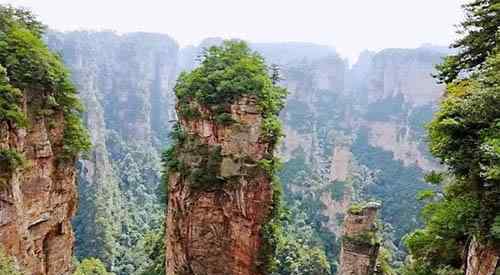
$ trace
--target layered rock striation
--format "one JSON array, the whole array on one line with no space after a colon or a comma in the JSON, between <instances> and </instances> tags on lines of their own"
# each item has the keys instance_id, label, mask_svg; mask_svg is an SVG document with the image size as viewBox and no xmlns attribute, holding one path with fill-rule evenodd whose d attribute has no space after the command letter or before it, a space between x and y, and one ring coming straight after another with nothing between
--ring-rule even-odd
<instances>
[{"instance_id":1,"label":"layered rock striation","mask_svg":"<svg viewBox=\"0 0 500 275\"><path fill-rule=\"evenodd\" d=\"M275 116L280 107L271 107L277 102L280 106L281 98L273 95L282 89L273 87L265 71L263 61L248 50L245 45L238 42L228 42L219 48L212 48L199 68L188 75L181 76L176 88L178 98L177 111L180 120L174 131L175 145L165 155L169 175L168 182L169 186L166 243L167 274L263 274L266 264L268 241L272 236L265 234L264 230L272 218L274 203L272 198L278 194L273 192L273 174L275 162L273 152L278 133L272 127L280 125ZM246 60L256 66L256 73L245 68L239 73L248 77L249 90L238 91L238 84L225 90L221 84L236 80L228 72L242 65L241 60ZM203 97L197 91L197 84L201 83L214 72L223 78L215 81L215 89L205 88ZM211 62L219 63L228 56L233 56L230 62L219 67L220 71L212 71ZM264 77L261 88L251 87L260 80L256 77ZM277 101L271 104L270 97Z\"/></svg>"},{"instance_id":2,"label":"layered rock striation","mask_svg":"<svg viewBox=\"0 0 500 275\"><path fill-rule=\"evenodd\" d=\"M80 151L89 149L90 143L79 117L80 107L68 74L57 56L50 52L41 39L42 25L25 12L13 8L0 6L0 32L2 36L0 47L0 248L12 259L17 268L27 274L40 275L59 275L72 274L73 247L74 237L71 222L77 207L76 175L75 162Z\"/></svg>"},{"instance_id":3,"label":"layered rock striation","mask_svg":"<svg viewBox=\"0 0 500 275\"><path fill-rule=\"evenodd\" d=\"M26 95L23 99L26 104L25 111L28 115L28 121L31 126L25 129L20 128L3 120L0 125L0 149L5 150L14 150L22 154L25 166L9 173L3 173L4 185L0 192L0 243L8 254L14 257L18 266L32 274L71 274L72 264L74 235L72 230L71 219L75 214L77 206L77 195L75 181L75 171L74 158L64 161L58 158L63 150L63 127L50 128L49 123L56 125L64 125L64 118L61 112L56 113L50 117L39 117L32 113L33 92Z\"/></svg>"}]
</instances>

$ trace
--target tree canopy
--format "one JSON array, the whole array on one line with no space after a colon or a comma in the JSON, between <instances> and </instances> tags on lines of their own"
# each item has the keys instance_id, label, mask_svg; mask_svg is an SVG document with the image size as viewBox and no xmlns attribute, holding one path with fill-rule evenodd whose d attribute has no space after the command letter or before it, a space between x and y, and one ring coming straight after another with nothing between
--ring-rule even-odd
<instances>
[{"instance_id":1,"label":"tree canopy","mask_svg":"<svg viewBox=\"0 0 500 275\"><path fill-rule=\"evenodd\" d=\"M458 51L458 53L448 56L442 64L438 66L438 79L445 83L451 83L462 75L466 75L483 67L488 57L496 52L500 37L500 0L475 0L463 6L466 17L464 21L459 24L457 33L462 36L450 46Z\"/></svg>"},{"instance_id":2,"label":"tree canopy","mask_svg":"<svg viewBox=\"0 0 500 275\"><path fill-rule=\"evenodd\" d=\"M405 241L411 255L411 262L406 266L405 274L460 274L463 266L463 253L473 238L484 245L498 249L500 245L500 86L500 53L498 43L498 29L500 25L498 18L499 2L479 0L465 6L467 18L461 25L468 34L452 45L460 48L459 54L449 57L441 67L441 79L447 82L446 93L438 111L428 126L430 152L445 165L446 171L441 173L433 172L427 178L432 184L443 184L443 192L438 196L430 193L420 198L429 201L421 214L426 226L407 236ZM465 69L469 73L458 78ZM450 60L454 60L456 66L450 66Z\"/></svg>"},{"instance_id":3,"label":"tree canopy","mask_svg":"<svg viewBox=\"0 0 500 275\"><path fill-rule=\"evenodd\" d=\"M49 50L42 39L44 28L43 24L39 22L33 14L27 10L0 5L0 119L14 123L19 127L27 127L25 117L22 113L19 106L21 97L29 92L30 101L37 106L31 106L32 110L36 108L39 112L32 112L48 117L58 111L63 112L65 120L64 131L64 152L66 156L74 156L81 151L87 151L90 147L90 142L86 131L81 122L80 115L83 109L76 95L76 90L72 84L68 72L59 57Z\"/></svg>"}]
</instances>

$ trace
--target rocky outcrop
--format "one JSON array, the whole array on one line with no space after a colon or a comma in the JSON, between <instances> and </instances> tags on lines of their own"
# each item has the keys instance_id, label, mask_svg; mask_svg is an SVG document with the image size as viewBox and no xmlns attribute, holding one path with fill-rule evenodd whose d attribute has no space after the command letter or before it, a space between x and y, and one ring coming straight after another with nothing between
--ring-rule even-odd
<instances>
[{"instance_id":1,"label":"rocky outcrop","mask_svg":"<svg viewBox=\"0 0 500 275\"><path fill-rule=\"evenodd\" d=\"M260 233L268 215L272 201L272 193L271 180L264 170L257 164L263 159L270 148L261 138L262 116L256 105L255 98L245 96L230 106L230 114L235 123L228 126L221 125L210 119L196 119L192 120L180 118L180 124L187 136L186 141L177 148L181 151L177 157L189 171L199 171L203 177L198 183L196 176L186 176L183 171L171 173L169 179L169 199L168 203L166 252L167 258L167 274L257 274L258 257L262 242ZM207 117L213 117L208 109L199 109ZM230 180L222 186L218 183L221 178Z\"/></svg>"},{"instance_id":2,"label":"rocky outcrop","mask_svg":"<svg viewBox=\"0 0 500 275\"><path fill-rule=\"evenodd\" d=\"M467 253L466 263L464 264L465 268L465 275L496 275L500 270L500 258L499 251L487 246L480 243L474 238L469 245Z\"/></svg>"},{"instance_id":3,"label":"rocky outcrop","mask_svg":"<svg viewBox=\"0 0 500 275\"><path fill-rule=\"evenodd\" d=\"M374 274L380 246L380 242L377 238L376 216L380 205L376 203L369 203L362 206L354 206L349 209L344 221L344 228L340 260L340 270L339 274L344 275L369 275Z\"/></svg>"},{"instance_id":4,"label":"rocky outcrop","mask_svg":"<svg viewBox=\"0 0 500 275\"><path fill-rule=\"evenodd\" d=\"M6 179L6 183L0 190L0 244L7 254L14 257L16 265L30 274L39 275L60 275L72 273L72 264L74 235L72 230L71 219L76 212L77 200L74 158L62 159L64 118L61 111L49 116L40 116L37 112L35 107L40 103L40 97L36 91L25 93L23 100L24 104L24 111L27 115L29 123L27 128L22 129L13 124L6 121L0 121L0 149L14 150L21 153L24 159L24 166L18 168L10 173L3 173L2 177Z\"/></svg>"}]
</instances>

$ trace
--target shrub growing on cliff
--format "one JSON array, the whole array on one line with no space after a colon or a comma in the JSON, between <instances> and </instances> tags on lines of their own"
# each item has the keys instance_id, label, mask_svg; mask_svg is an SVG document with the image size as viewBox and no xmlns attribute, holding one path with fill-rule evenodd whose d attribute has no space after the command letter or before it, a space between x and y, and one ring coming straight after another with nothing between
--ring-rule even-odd
<instances>
[{"instance_id":1,"label":"shrub growing on cliff","mask_svg":"<svg viewBox=\"0 0 500 275\"><path fill-rule=\"evenodd\" d=\"M243 97L247 97L250 101L254 100L260 114L263 118L261 140L269 144L269 150L262 160L244 159L245 162L253 162L259 166L249 165L249 175L243 175L251 178L253 172L265 174L273 185L273 197L272 208L266 222L261 231L261 236L263 242L259 257L259 267L265 274L276 269L276 253L282 244L282 225L281 190L276 175L279 165L279 161L273 157L273 151L279 139L282 135L281 124L278 117L279 111L283 108L286 90L276 85L268 74L268 69L262 57L255 52L251 51L247 44L241 41L226 41L221 47L212 47L205 52L199 67L188 73L182 73L179 78L175 87L175 93L178 99L177 110L180 120L185 121L203 119L211 121L218 126L229 126L236 122L230 112L231 105ZM220 147L211 145L201 144L194 136L183 132L178 124L173 133L174 146L165 152L163 158L168 170L178 172L180 176L189 179L192 189L196 191L207 191L224 187L233 187L233 177L225 178L220 175L222 159ZM188 159L194 156L200 159ZM177 137L182 132L182 138Z\"/></svg>"},{"instance_id":2,"label":"shrub growing on cliff","mask_svg":"<svg viewBox=\"0 0 500 275\"><path fill-rule=\"evenodd\" d=\"M175 93L178 99L180 115L189 119L192 112L188 107L193 99L202 106L211 110L225 123L231 121L223 114L228 112L227 107L242 95L253 96L257 97L257 103L265 118L270 118L277 115L284 105L284 99L286 95L286 90L274 84L269 75L263 58L257 52L252 52L246 43L242 41L227 41L220 47L212 47L205 52L200 66L191 72L181 74L175 87Z\"/></svg>"},{"instance_id":3,"label":"shrub growing on cliff","mask_svg":"<svg viewBox=\"0 0 500 275\"><path fill-rule=\"evenodd\" d=\"M52 119L50 115L57 111L64 113L64 150L65 156L75 156L78 152L88 150L90 146L89 138L81 122L80 115L82 108L76 96L76 91L70 80L69 74L58 56L52 53L46 46L41 37L44 29L42 24L28 11L0 5L0 119L5 119L17 123L19 127L25 127L24 117L17 105L23 93L30 97L29 103L33 105L31 109L38 108L43 111L38 113L43 114L46 119Z\"/></svg>"},{"instance_id":4,"label":"shrub growing on cliff","mask_svg":"<svg viewBox=\"0 0 500 275\"><path fill-rule=\"evenodd\" d=\"M14 266L14 264L11 258L4 254L3 250L0 246L0 274L5 275L22 275L22 273L17 270Z\"/></svg>"},{"instance_id":5,"label":"shrub growing on cliff","mask_svg":"<svg viewBox=\"0 0 500 275\"><path fill-rule=\"evenodd\" d=\"M6 70L0 63L0 121L8 121L16 124L20 127L24 127L27 126L27 122L25 114L22 111L21 106L22 92L18 89L10 85Z\"/></svg>"},{"instance_id":6,"label":"shrub growing on cliff","mask_svg":"<svg viewBox=\"0 0 500 275\"><path fill-rule=\"evenodd\" d=\"M12 149L0 149L0 190L6 186L7 186L10 176L15 170L23 165L25 161L24 157L19 153Z\"/></svg>"}]
</instances>

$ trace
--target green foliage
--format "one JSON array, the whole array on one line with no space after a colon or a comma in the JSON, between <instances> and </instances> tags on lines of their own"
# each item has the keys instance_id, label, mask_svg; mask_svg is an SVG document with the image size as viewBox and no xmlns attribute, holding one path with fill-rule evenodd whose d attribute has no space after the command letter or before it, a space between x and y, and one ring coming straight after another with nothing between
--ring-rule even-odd
<instances>
[{"instance_id":1,"label":"green foliage","mask_svg":"<svg viewBox=\"0 0 500 275\"><path fill-rule=\"evenodd\" d=\"M63 112L65 118L64 133L64 148L66 156L74 156L81 151L88 151L90 147L89 137L79 118L82 108L76 96L76 92L70 80L69 74L58 56L49 51L41 37L43 27L29 11L0 6L0 46L0 89L2 93L0 97L0 113L2 117L26 127L24 117L16 106L21 96L17 89L29 94L33 102L41 101L38 107L47 109L38 113L48 116L54 110Z\"/></svg>"},{"instance_id":2,"label":"green foliage","mask_svg":"<svg viewBox=\"0 0 500 275\"><path fill-rule=\"evenodd\" d=\"M463 36L453 43L450 47L458 49L458 53L447 57L443 63L437 67L439 72L437 76L440 81L447 83L451 83L465 73L480 69L484 66L485 62L495 51L500 39L498 29L500 25L500 3L496 0L475 0L468 3L463 6L466 14L465 20L460 23L458 33Z\"/></svg>"},{"instance_id":3,"label":"green foliage","mask_svg":"<svg viewBox=\"0 0 500 275\"><path fill-rule=\"evenodd\" d=\"M5 275L23 275L23 273L16 269L14 265L14 263L11 258L4 254L3 250L0 246L0 274Z\"/></svg>"},{"instance_id":4,"label":"green foliage","mask_svg":"<svg viewBox=\"0 0 500 275\"><path fill-rule=\"evenodd\" d=\"M112 275L112 273L107 272L107 271L104 265L99 259L91 258L87 258L82 261L82 262L78 264L75 272L74 275Z\"/></svg>"},{"instance_id":5,"label":"green foliage","mask_svg":"<svg viewBox=\"0 0 500 275\"><path fill-rule=\"evenodd\" d=\"M301 239L288 237L278 251L279 264L277 270L272 274L287 275L326 275L331 274L331 268L327 258L322 249L318 247L310 247L306 244L303 243Z\"/></svg>"},{"instance_id":6,"label":"green foliage","mask_svg":"<svg viewBox=\"0 0 500 275\"><path fill-rule=\"evenodd\" d=\"M16 151L12 149L0 149L0 190L7 187L8 181L12 175L15 170L23 166L25 162L25 158L20 154Z\"/></svg>"},{"instance_id":7,"label":"green foliage","mask_svg":"<svg viewBox=\"0 0 500 275\"><path fill-rule=\"evenodd\" d=\"M90 151L91 144L90 140L85 128L82 123L79 115L72 112L68 112L65 116L65 125L63 137L64 143L64 156L70 157L75 156L80 152L88 153L89 149Z\"/></svg>"},{"instance_id":8,"label":"green foliage","mask_svg":"<svg viewBox=\"0 0 500 275\"><path fill-rule=\"evenodd\" d=\"M303 149L300 147L293 152L293 157L284 164L280 174L280 180L284 183L285 207L288 213L285 223L285 235L292 239L298 239L297 241L311 249L319 251L326 256L327 262L330 267L329 272L335 274L336 264L340 250L340 245L334 233L324 226L328 220L323 211L324 205L313 192L294 192L291 186L299 186L302 188L322 188L320 184L321 179L313 172L311 165L306 159L306 155ZM339 182L333 182L324 187L324 192L331 192L331 189L338 189L333 186ZM280 260L283 263L290 263L290 261ZM281 270L287 269L286 265ZM344 220L341 217L340 221Z\"/></svg>"},{"instance_id":9,"label":"green foliage","mask_svg":"<svg viewBox=\"0 0 500 275\"><path fill-rule=\"evenodd\" d=\"M20 127L27 127L27 120L25 115L22 111L21 106L22 92L18 89L13 87L9 82L6 69L0 64L0 120L4 120L8 121L12 123L16 123Z\"/></svg>"},{"instance_id":10,"label":"green foliage","mask_svg":"<svg viewBox=\"0 0 500 275\"><path fill-rule=\"evenodd\" d=\"M499 69L500 57L498 53L489 53L486 62L477 65L482 68L467 79L448 84L446 96L434 118L428 127L431 153L440 159L447 167L447 182L441 199L427 204L421 213L426 226L407 236L405 242L414 260L405 268L419 274L458 274L462 265L463 251L469 240L475 239L487 245L498 245L497 216L500 211L499 199L500 193L500 179L496 176L500 165L500 152L497 147L500 136L500 109Z\"/></svg>"},{"instance_id":11,"label":"green foliage","mask_svg":"<svg viewBox=\"0 0 500 275\"><path fill-rule=\"evenodd\" d=\"M357 137L352 146L352 151L358 162L371 170L376 172L374 183L366 186L363 191L366 197L365 200L384 201L384 206L381 210L381 218L384 223L388 223L395 226L395 231L394 238L399 241L403 236L416 228L420 225L420 221L417 219L422 203L418 201L415 195L420 191L429 188L429 185L422 182L423 172L420 168L414 165L410 166L405 166L400 160L396 160L392 152L386 151L378 147L371 146L368 139L368 129L361 128Z\"/></svg>"},{"instance_id":12,"label":"green foliage","mask_svg":"<svg viewBox=\"0 0 500 275\"><path fill-rule=\"evenodd\" d=\"M425 182L437 185L441 184L443 181L443 177L444 177L443 173L434 171L432 171L424 175L424 178Z\"/></svg>"},{"instance_id":13,"label":"green foliage","mask_svg":"<svg viewBox=\"0 0 500 275\"><path fill-rule=\"evenodd\" d=\"M189 120L200 118L202 115L200 111L196 108L192 106L189 104L181 104L183 105L179 105L178 111L179 115L180 116L187 119L191 119Z\"/></svg>"},{"instance_id":14,"label":"green foliage","mask_svg":"<svg viewBox=\"0 0 500 275\"><path fill-rule=\"evenodd\" d=\"M12 172L23 165L25 161L24 157L16 151L11 149L0 149L0 165L1 171L10 172Z\"/></svg>"},{"instance_id":15,"label":"green foliage","mask_svg":"<svg viewBox=\"0 0 500 275\"><path fill-rule=\"evenodd\" d=\"M100 259L109 271L121 275L135 275L139 274L152 264L145 248L146 238L150 231L160 227L164 218L164 200L160 201L161 194L160 190L163 186L160 172L161 164L158 153L154 148L147 146L141 141L137 143L131 140L127 140L113 130L108 130L106 137L106 150L102 151L101 143L93 149L96 153L91 156L98 157L107 154L112 167L106 167L105 174L98 185L93 182L87 182L88 177L79 178L79 193L86 195L80 196L79 205L79 210L73 222L76 239L76 254L79 259L92 257ZM95 181L94 177L89 179Z\"/></svg>"},{"instance_id":16,"label":"green foliage","mask_svg":"<svg viewBox=\"0 0 500 275\"><path fill-rule=\"evenodd\" d=\"M427 189L420 191L417 195L417 200L421 201L426 200L428 200L434 198L436 194L434 190Z\"/></svg>"},{"instance_id":17,"label":"green foliage","mask_svg":"<svg viewBox=\"0 0 500 275\"><path fill-rule=\"evenodd\" d=\"M274 115L265 118L263 122L262 128L263 132L263 137L271 144L277 144L279 141L284 135L284 134L281 127L281 123L278 117Z\"/></svg>"},{"instance_id":18,"label":"green foliage","mask_svg":"<svg viewBox=\"0 0 500 275\"><path fill-rule=\"evenodd\" d=\"M175 89L176 95L181 103L194 99L199 103L206 106L217 105L222 105L232 102L241 95L256 95L259 99L259 103L264 113L272 113L277 114L283 106L284 90L273 85L267 73L267 68L262 57L256 53L251 51L245 42L239 41L227 41L220 47L212 47L205 52L200 66L188 74L185 73L181 75Z\"/></svg>"},{"instance_id":19,"label":"green foliage","mask_svg":"<svg viewBox=\"0 0 500 275\"><path fill-rule=\"evenodd\" d=\"M340 201L343 197L345 192L346 186L346 182L340 181L336 181L332 183L329 188L331 199L335 201Z\"/></svg>"},{"instance_id":20,"label":"green foliage","mask_svg":"<svg viewBox=\"0 0 500 275\"><path fill-rule=\"evenodd\" d=\"M368 231L361 233L354 236L343 236L343 241L348 242L357 246L367 246L369 247L377 245L380 243L380 237L378 236L376 231Z\"/></svg>"},{"instance_id":21,"label":"green foliage","mask_svg":"<svg viewBox=\"0 0 500 275\"><path fill-rule=\"evenodd\" d=\"M225 125L230 125L236 121L232 118L231 114L227 113L220 113L215 116L215 122L220 125L227 126Z\"/></svg>"},{"instance_id":22,"label":"green foliage","mask_svg":"<svg viewBox=\"0 0 500 275\"><path fill-rule=\"evenodd\" d=\"M0 8L0 28L3 29L15 24L18 24L25 28L29 30L38 37L41 37L45 29L45 27L36 17L30 10L23 8L15 8L11 6L7 5L2 5Z\"/></svg>"},{"instance_id":23,"label":"green foliage","mask_svg":"<svg viewBox=\"0 0 500 275\"><path fill-rule=\"evenodd\" d=\"M152 263L145 271L140 274L143 275L160 275L166 273L165 268L165 262L166 258L165 253L165 229L164 224L159 228L160 229L147 233L144 239L145 242L144 247L145 251L149 258Z\"/></svg>"},{"instance_id":24,"label":"green foliage","mask_svg":"<svg viewBox=\"0 0 500 275\"><path fill-rule=\"evenodd\" d=\"M348 212L351 214L356 215L360 215L362 213L364 206L364 204L360 203L354 203L349 207Z\"/></svg>"},{"instance_id":25,"label":"green foliage","mask_svg":"<svg viewBox=\"0 0 500 275\"><path fill-rule=\"evenodd\" d=\"M377 259L377 271L376 275L394 275L399 274L392 268L391 263L393 260L393 256L390 250L385 247L386 246L381 246L379 250L379 253Z\"/></svg>"},{"instance_id":26,"label":"green foliage","mask_svg":"<svg viewBox=\"0 0 500 275\"><path fill-rule=\"evenodd\" d=\"M491 227L491 233L492 237L498 240L500 240L500 215L497 215L495 218L493 223Z\"/></svg>"}]
</instances>

